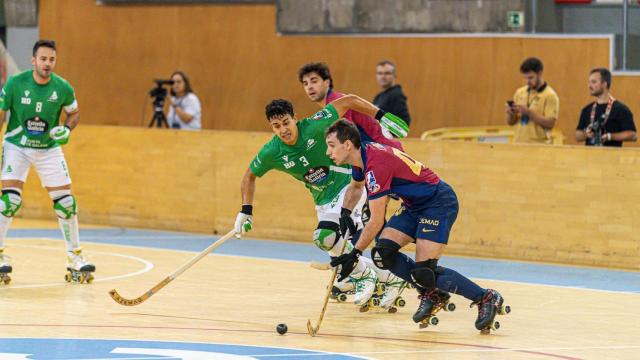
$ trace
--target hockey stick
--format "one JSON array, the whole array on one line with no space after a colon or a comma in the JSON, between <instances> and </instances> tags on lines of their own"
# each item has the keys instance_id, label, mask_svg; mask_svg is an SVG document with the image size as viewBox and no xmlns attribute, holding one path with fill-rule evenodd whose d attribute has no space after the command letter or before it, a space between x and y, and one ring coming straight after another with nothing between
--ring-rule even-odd
<instances>
[{"instance_id":1,"label":"hockey stick","mask_svg":"<svg viewBox=\"0 0 640 360\"><path fill-rule=\"evenodd\" d=\"M338 268L339 267L335 267L332 273L331 279L327 287L327 291L324 299L324 303L316 326L312 326L311 320L308 318L307 326L308 332L313 338L319 330L321 324L325 313L333 285L337 276ZM340 254L344 253L346 245L349 240L345 239L341 249Z\"/></svg>"},{"instance_id":2,"label":"hockey stick","mask_svg":"<svg viewBox=\"0 0 640 360\"><path fill-rule=\"evenodd\" d=\"M133 306L138 305L145 301L164 287L200 260L229 239L236 233L232 230L226 234L179 268L173 273L164 279L139 297L132 299L123 298L115 289L110 290L109 293L112 299L120 305L129 306Z\"/></svg>"},{"instance_id":3,"label":"hockey stick","mask_svg":"<svg viewBox=\"0 0 640 360\"><path fill-rule=\"evenodd\" d=\"M313 260L310 264L310 268L311 267L318 270L330 270L331 268L330 263L325 263L314 261Z\"/></svg>"}]
</instances>

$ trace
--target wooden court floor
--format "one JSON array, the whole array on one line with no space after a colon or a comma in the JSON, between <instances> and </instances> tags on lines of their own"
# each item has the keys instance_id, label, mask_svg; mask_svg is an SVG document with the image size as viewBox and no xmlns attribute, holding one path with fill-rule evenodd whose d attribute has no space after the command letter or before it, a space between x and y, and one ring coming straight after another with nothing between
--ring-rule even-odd
<instances>
[{"instance_id":1,"label":"wooden court floor","mask_svg":"<svg viewBox=\"0 0 640 360\"><path fill-rule=\"evenodd\" d=\"M245 256L209 255L143 304L133 307L125 307L115 303L106 293L114 287L124 296L135 298L194 256L192 252L85 242L83 247L97 267L96 281L89 285L65 284L63 242L46 238L8 239L7 244L14 266L13 283L0 286L0 338L67 338L149 340L249 345L314 350L347 354L374 359L640 359L640 294L591 290L495 281L479 280L482 286L499 289L512 309L511 315L500 317L502 328L492 335L480 335L473 326L477 311L469 308L467 300L454 295L457 311L450 313L440 312L440 325L421 330L410 319L417 305L415 289L406 294L407 306L394 315L376 309L362 314L351 304L330 302L319 336L311 338L306 331L307 319L317 320L330 272L314 270L305 262L252 258L250 252ZM274 332L277 323L286 323L290 330L284 337ZM51 223L22 222L21 227L52 227Z\"/></svg>"}]
</instances>

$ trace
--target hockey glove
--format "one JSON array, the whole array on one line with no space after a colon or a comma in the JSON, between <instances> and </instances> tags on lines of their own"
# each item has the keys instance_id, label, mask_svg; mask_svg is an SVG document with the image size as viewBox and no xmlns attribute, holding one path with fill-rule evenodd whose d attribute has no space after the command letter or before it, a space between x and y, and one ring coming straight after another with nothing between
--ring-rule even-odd
<instances>
[{"instance_id":1,"label":"hockey glove","mask_svg":"<svg viewBox=\"0 0 640 360\"><path fill-rule=\"evenodd\" d=\"M66 125L62 126L57 126L52 128L49 133L50 137L57 143L61 145L64 145L68 143L71 131L70 127Z\"/></svg>"},{"instance_id":2,"label":"hockey glove","mask_svg":"<svg viewBox=\"0 0 640 360\"><path fill-rule=\"evenodd\" d=\"M339 270L338 281L340 282L347 278L353 271L358 262L360 255L361 257L362 252L355 248L349 253L340 255L340 256L333 258L329 264L333 267L340 266Z\"/></svg>"},{"instance_id":3,"label":"hockey glove","mask_svg":"<svg viewBox=\"0 0 640 360\"><path fill-rule=\"evenodd\" d=\"M347 230L349 231L349 236L353 236L356 232L357 228L351 216L352 211L343 207L341 210L341 215L339 219L340 229L340 233L343 238L346 238Z\"/></svg>"},{"instance_id":4,"label":"hockey glove","mask_svg":"<svg viewBox=\"0 0 640 360\"><path fill-rule=\"evenodd\" d=\"M253 220L252 213L252 205L243 205L241 210L237 215L234 227L236 237L240 238L242 234L246 233L252 229Z\"/></svg>"}]
</instances>

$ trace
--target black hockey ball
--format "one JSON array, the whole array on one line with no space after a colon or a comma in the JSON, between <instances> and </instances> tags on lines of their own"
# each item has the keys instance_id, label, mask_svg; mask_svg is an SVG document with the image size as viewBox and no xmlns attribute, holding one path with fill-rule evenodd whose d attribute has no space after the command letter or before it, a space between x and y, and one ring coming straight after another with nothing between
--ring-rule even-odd
<instances>
[{"instance_id":1,"label":"black hockey ball","mask_svg":"<svg viewBox=\"0 0 640 360\"><path fill-rule=\"evenodd\" d=\"M282 323L277 325L276 330L280 335L285 335L288 330L288 328L286 324Z\"/></svg>"}]
</instances>

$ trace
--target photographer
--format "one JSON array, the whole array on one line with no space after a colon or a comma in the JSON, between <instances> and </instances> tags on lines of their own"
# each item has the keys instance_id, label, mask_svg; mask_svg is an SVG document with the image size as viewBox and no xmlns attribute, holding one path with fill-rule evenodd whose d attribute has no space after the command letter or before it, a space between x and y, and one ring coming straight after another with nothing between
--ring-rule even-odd
<instances>
[{"instance_id":1,"label":"photographer","mask_svg":"<svg viewBox=\"0 0 640 360\"><path fill-rule=\"evenodd\" d=\"M173 83L170 91L172 96L169 99L169 110L167 120L169 127L176 129L193 130L201 130L201 107L199 99L193 92L189 79L183 71L177 71L172 74L171 79Z\"/></svg>"},{"instance_id":2,"label":"photographer","mask_svg":"<svg viewBox=\"0 0 640 360\"><path fill-rule=\"evenodd\" d=\"M610 93L611 81L611 72L605 68L595 68L590 73L588 86L592 96L596 97L595 101L589 104L582 109L578 125L576 131L576 140L579 142L585 141L585 145L590 146L607 146L622 147L622 141L636 141L637 137L632 113L626 105L615 99Z\"/></svg>"}]
</instances>

